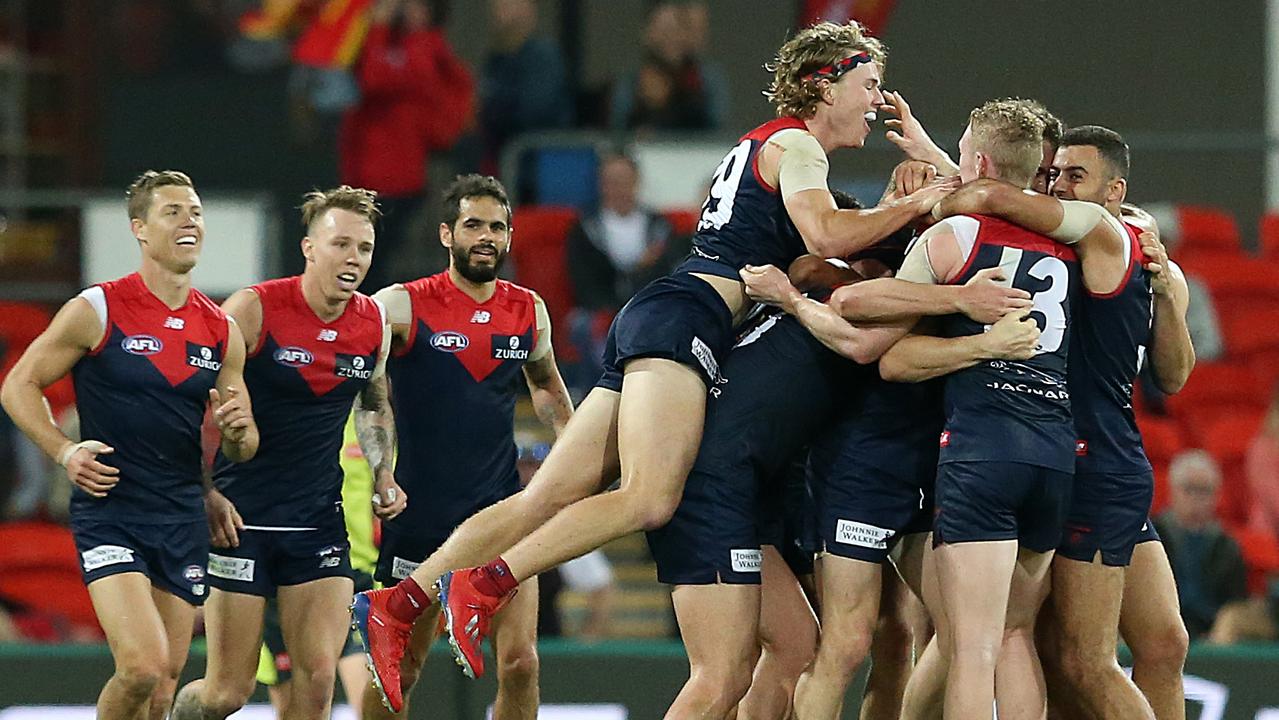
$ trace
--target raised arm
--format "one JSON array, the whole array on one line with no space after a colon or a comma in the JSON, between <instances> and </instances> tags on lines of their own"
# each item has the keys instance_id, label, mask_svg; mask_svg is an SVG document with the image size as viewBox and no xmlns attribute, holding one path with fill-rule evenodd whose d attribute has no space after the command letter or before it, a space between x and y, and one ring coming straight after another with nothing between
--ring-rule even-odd
<instances>
[{"instance_id":1,"label":"raised arm","mask_svg":"<svg viewBox=\"0 0 1279 720\"><path fill-rule=\"evenodd\" d=\"M64 467L68 478L83 490L94 497L104 497L119 480L118 469L96 461L98 454L110 454L114 450L100 441L89 438L77 443L66 437L55 425L42 391L68 373L81 358L100 342L105 333L105 327L88 301L82 298L74 298L63 306L49 326L26 350L11 370L0 388L0 403L19 429L47 455Z\"/></svg>"},{"instance_id":2,"label":"raised arm","mask_svg":"<svg viewBox=\"0 0 1279 720\"><path fill-rule=\"evenodd\" d=\"M829 164L823 148L812 135L802 130L792 129L775 133L758 155L759 174L769 184L779 188L787 212L811 253L826 258L844 257L874 244L928 211L958 184L950 180L935 180L911 195L868 209L839 209L827 186Z\"/></svg>"},{"instance_id":3,"label":"raised arm","mask_svg":"<svg viewBox=\"0 0 1279 720\"><path fill-rule=\"evenodd\" d=\"M984 178L966 184L939 203L933 212L936 217L979 214L997 217L1065 244L1074 245L1079 253L1085 284L1092 293L1105 294L1113 292L1127 275L1132 243L1119 221L1102 206L1095 203L1075 200L1065 200L1023 189L1002 181Z\"/></svg>"},{"instance_id":4,"label":"raised arm","mask_svg":"<svg viewBox=\"0 0 1279 720\"><path fill-rule=\"evenodd\" d=\"M553 429L557 438L561 436L573 412L572 400L556 365L551 340L551 327L547 310L541 297L535 295L537 326L537 342L523 368L535 413L542 423Z\"/></svg>"},{"instance_id":5,"label":"raised arm","mask_svg":"<svg viewBox=\"0 0 1279 720\"><path fill-rule=\"evenodd\" d=\"M1139 237L1146 261L1145 267L1151 274L1153 297L1153 311L1150 355L1155 383L1161 391L1170 394L1178 392L1188 380L1197 359L1186 320L1189 303L1189 290L1185 276L1180 267L1168 259L1165 249L1155 232L1145 231Z\"/></svg>"}]
</instances>

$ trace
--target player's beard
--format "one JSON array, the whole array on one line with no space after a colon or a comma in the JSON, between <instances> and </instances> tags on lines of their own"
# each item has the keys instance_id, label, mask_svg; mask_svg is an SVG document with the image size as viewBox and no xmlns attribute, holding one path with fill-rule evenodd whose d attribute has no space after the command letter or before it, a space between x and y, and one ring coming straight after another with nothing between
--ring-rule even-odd
<instances>
[{"instance_id":1,"label":"player's beard","mask_svg":"<svg viewBox=\"0 0 1279 720\"><path fill-rule=\"evenodd\" d=\"M473 283L487 283L496 279L506 257L506 253L495 247L496 254L492 266L482 266L472 263L471 249L474 247L463 249L455 245L451 250L454 266L462 277Z\"/></svg>"}]
</instances>

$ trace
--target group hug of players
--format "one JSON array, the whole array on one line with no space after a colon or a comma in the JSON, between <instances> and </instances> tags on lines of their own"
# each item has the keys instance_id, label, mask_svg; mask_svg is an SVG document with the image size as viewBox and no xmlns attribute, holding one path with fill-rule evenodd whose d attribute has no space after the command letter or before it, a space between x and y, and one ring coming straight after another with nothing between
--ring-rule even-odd
<instances>
[{"instance_id":1,"label":"group hug of players","mask_svg":"<svg viewBox=\"0 0 1279 720\"><path fill-rule=\"evenodd\" d=\"M1117 133L1091 125L1068 130L1037 102L999 99L972 110L955 163L933 143L900 95L880 89L886 51L857 24L821 23L798 33L776 53L768 95L779 117L744 135L716 169L689 256L674 272L641 290L613 321L600 381L575 411L554 363L546 310L536 293L496 278L517 225L497 180L463 175L445 191L439 237L451 256L445 272L364 295L357 290L373 258L378 213L373 192L346 187L307 195L303 208L305 272L236 291L220 308L189 284L205 238L199 195L182 172L147 172L129 188L129 222L143 254L140 272L89 288L65 305L4 381L4 410L76 483L71 522L87 585L117 664L98 701L99 718L226 718L251 696L267 598L275 597L294 673L285 718L325 718L349 625L356 628L373 674L363 712L370 718L403 711L441 620L455 657L470 677L483 673L483 639L493 639L498 681L495 718L535 718L537 703L536 575L633 531L646 530L661 581L670 585L691 672L667 718L837 718L854 673L874 656L862 718L990 718L997 703L999 718L1184 718L1180 676L1186 642L1166 555L1147 521L1153 483L1131 407L1132 385L1143 362L1165 392L1183 385L1195 361L1185 324L1187 290L1147 215L1124 205L1129 152ZM374 475L373 512L385 522L374 590L353 594L337 459L351 406L360 443ZM890 139L907 153L879 204L869 209L827 187L828 153L863 146L877 111L892 112ZM550 456L523 490L516 475L512 414L522 371L538 417L558 435ZM41 390L70 371L75 381L83 441L68 440L50 419ZM175 694L199 604L209 637L207 674ZM200 429L207 407L222 436L210 484L202 482ZM1135 652L1131 681L1114 658L1119 633Z\"/></svg>"}]
</instances>

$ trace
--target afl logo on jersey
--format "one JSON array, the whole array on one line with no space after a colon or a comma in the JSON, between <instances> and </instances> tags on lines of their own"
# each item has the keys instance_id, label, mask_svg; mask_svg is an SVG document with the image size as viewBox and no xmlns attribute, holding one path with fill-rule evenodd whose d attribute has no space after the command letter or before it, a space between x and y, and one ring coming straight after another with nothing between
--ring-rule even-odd
<instances>
[{"instance_id":1,"label":"afl logo on jersey","mask_svg":"<svg viewBox=\"0 0 1279 720\"><path fill-rule=\"evenodd\" d=\"M430 343L432 347L443 352L456 353L466 349L469 345L469 340L466 335L452 331L441 331L433 334L430 339Z\"/></svg>"},{"instance_id":2,"label":"afl logo on jersey","mask_svg":"<svg viewBox=\"0 0 1279 720\"><path fill-rule=\"evenodd\" d=\"M156 337L148 335L132 335L124 338L121 342L121 348L130 354L148 356L156 354L162 351L163 347L163 343Z\"/></svg>"},{"instance_id":3,"label":"afl logo on jersey","mask_svg":"<svg viewBox=\"0 0 1279 720\"><path fill-rule=\"evenodd\" d=\"M277 363L290 367L298 368L311 364L314 359L312 354L305 349L294 346L289 346L277 349L274 354L274 358Z\"/></svg>"}]
</instances>

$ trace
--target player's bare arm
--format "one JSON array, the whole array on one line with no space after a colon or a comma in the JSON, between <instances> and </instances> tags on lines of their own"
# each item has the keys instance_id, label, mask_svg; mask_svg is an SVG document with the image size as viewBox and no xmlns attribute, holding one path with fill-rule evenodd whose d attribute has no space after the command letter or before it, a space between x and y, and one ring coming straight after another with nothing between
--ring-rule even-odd
<instances>
[{"instance_id":1,"label":"player's bare arm","mask_svg":"<svg viewBox=\"0 0 1279 720\"><path fill-rule=\"evenodd\" d=\"M395 517L407 507L408 495L394 479L394 455L396 444L395 423L385 365L392 346L393 329L389 321L383 327L383 337L376 364L369 382L357 397L354 408L354 422L358 441L374 476L373 510L376 516L385 521Z\"/></svg>"},{"instance_id":2,"label":"player's bare arm","mask_svg":"<svg viewBox=\"0 0 1279 720\"><path fill-rule=\"evenodd\" d=\"M65 304L45 331L28 347L6 378L0 392L0 403L21 431L33 440L42 451L65 468L68 479L93 497L103 497L120 481L118 469L97 461L97 455L112 453L114 449L97 440L87 438L78 443L69 439L58 429L49 413L43 390L67 374L78 361L102 340L105 329L87 300L76 297Z\"/></svg>"},{"instance_id":3,"label":"player's bare arm","mask_svg":"<svg viewBox=\"0 0 1279 720\"><path fill-rule=\"evenodd\" d=\"M884 95L885 103L879 108L897 116L886 119L884 124L890 128L885 137L897 146L911 159L928 163L935 167L938 174L945 176L959 175L959 167L942 148L933 141L918 118L913 114L909 105L900 93L885 91Z\"/></svg>"},{"instance_id":4,"label":"player's bare arm","mask_svg":"<svg viewBox=\"0 0 1279 720\"><path fill-rule=\"evenodd\" d=\"M541 296L535 296L537 324L537 340L535 348L523 368L535 413L542 423L553 429L557 438L561 435L573 412L572 400L557 368L551 343L551 328L548 314Z\"/></svg>"},{"instance_id":5,"label":"player's bare arm","mask_svg":"<svg viewBox=\"0 0 1279 720\"><path fill-rule=\"evenodd\" d=\"M1156 384L1165 393L1176 393L1184 386L1196 362L1196 357L1186 321L1189 299L1189 292L1185 276L1180 267L1169 259L1165 249L1156 233L1147 231L1140 234L1139 238L1146 261L1145 268L1150 272L1153 295L1153 313L1150 358Z\"/></svg>"},{"instance_id":6,"label":"player's bare arm","mask_svg":"<svg viewBox=\"0 0 1279 720\"><path fill-rule=\"evenodd\" d=\"M829 305L807 297L797 290L785 274L773 265L758 267L748 266L740 272L749 297L756 301L776 306L795 316L806 329L825 346L842 356L863 364L873 362L894 342L907 332L914 323L913 319L896 324L870 328L857 328L843 318Z\"/></svg>"},{"instance_id":7,"label":"player's bare arm","mask_svg":"<svg viewBox=\"0 0 1279 720\"><path fill-rule=\"evenodd\" d=\"M1116 290L1127 274L1126 250L1130 241L1122 226L1102 205L1080 200L1065 200L1017 187L1009 183L989 178L984 178L968 183L939 203L933 214L939 218L962 214L982 214L1000 218L1063 243L1075 246L1079 254L1086 286L1094 293L1106 294Z\"/></svg>"},{"instance_id":8,"label":"player's bare arm","mask_svg":"<svg viewBox=\"0 0 1279 720\"><path fill-rule=\"evenodd\" d=\"M209 397L213 418L222 436L221 448L224 455L233 462L246 462L256 454L259 442L259 432L253 419L251 403L243 377L243 371L246 354L245 341L233 318L229 325L227 347L215 387L210 389Z\"/></svg>"},{"instance_id":9,"label":"player's bare arm","mask_svg":"<svg viewBox=\"0 0 1279 720\"><path fill-rule=\"evenodd\" d=\"M801 130L791 129L774 134L760 152L758 162L760 174L769 185L780 189L785 207L810 252L823 257L843 257L875 244L919 216L926 213L958 185L956 180L936 179L915 193L868 209L839 209L827 186L829 165L824 151L814 136Z\"/></svg>"},{"instance_id":10,"label":"player's bare arm","mask_svg":"<svg viewBox=\"0 0 1279 720\"><path fill-rule=\"evenodd\" d=\"M1010 313L999 319L985 333L953 338L944 338L916 330L892 346L880 359L880 374L886 380L894 382L921 382L962 370L988 360L1026 360L1033 357L1039 343L1040 331L1034 320L1019 313Z\"/></svg>"},{"instance_id":11,"label":"player's bare arm","mask_svg":"<svg viewBox=\"0 0 1279 720\"><path fill-rule=\"evenodd\" d=\"M1009 286L1006 272L999 268L988 268L979 272L965 285L936 285L904 281L894 278L881 278L841 288L833 294L830 303L842 317L856 323L889 323L911 318L961 313L978 322L993 323L1008 313L1029 309L1032 305L1029 293Z\"/></svg>"}]
</instances>

